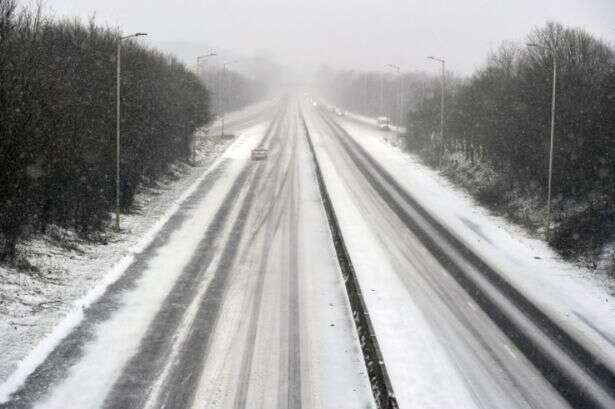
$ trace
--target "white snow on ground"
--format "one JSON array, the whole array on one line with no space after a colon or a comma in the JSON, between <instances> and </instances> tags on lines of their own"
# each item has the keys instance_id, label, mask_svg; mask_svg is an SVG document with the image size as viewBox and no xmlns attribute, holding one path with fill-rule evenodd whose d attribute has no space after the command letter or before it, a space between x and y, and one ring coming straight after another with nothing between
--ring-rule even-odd
<instances>
[{"instance_id":1,"label":"white snow on ground","mask_svg":"<svg viewBox=\"0 0 615 409\"><path fill-rule=\"evenodd\" d=\"M125 294L122 301L122 307L112 318L98 326L94 342L88 344L79 363L71 368L67 377L38 408L64 408L68 401L76 407L83 408L96 407L104 398L119 375L123 366L138 348L140 341L175 282L195 252L204 232L232 186L245 161L231 161L224 173L216 182L211 190L190 213L190 219L198 222L186 223L169 237L168 244L158 250L155 255L148 263L148 268L137 284L135 290ZM266 123L242 132L234 144L219 159L240 157L243 152L257 145L266 129ZM187 198L207 175L206 173L193 184L193 188L188 190L182 199ZM154 238L157 230L144 238L149 241ZM203 292L207 284L207 279L201 285ZM116 345L115 350L109 351L109 345ZM189 309L196 313L197 304ZM162 218L161 226L169 219Z\"/></svg>"},{"instance_id":2,"label":"white snow on ground","mask_svg":"<svg viewBox=\"0 0 615 409\"><path fill-rule=\"evenodd\" d=\"M367 116L350 111L342 110L344 113L344 117L346 117L373 127L376 128L378 123L377 118ZM398 128L401 132L405 132L406 128L401 126L399 127L391 123L389 132L394 133L398 132ZM321 100L321 105L323 104L326 106L333 106L333 105L324 100ZM393 139L389 140L387 137L387 141L394 143ZM385 131L384 133L385 136L389 136ZM385 113L383 116L389 117Z\"/></svg>"},{"instance_id":3,"label":"white snow on ground","mask_svg":"<svg viewBox=\"0 0 615 409\"><path fill-rule=\"evenodd\" d=\"M347 117L374 127L375 129L377 126L377 119L355 113L350 112L346 112L345 116ZM398 132L398 129L403 132L405 132L405 127L399 127L399 128L395 125L391 124L390 128L392 129L388 132ZM382 132L386 136L390 136L386 132ZM387 141L391 142L393 140L389 141L387 138Z\"/></svg>"},{"instance_id":4,"label":"white snow on ground","mask_svg":"<svg viewBox=\"0 0 615 409\"><path fill-rule=\"evenodd\" d=\"M215 166L214 161L226 150L228 156L237 155L236 151L244 152L245 147L239 147L245 138L236 139L236 146L227 149L234 140L221 140L215 136L204 138L206 132L198 132L199 139L197 146L197 163L195 167L179 166L175 175L153 187L144 188L137 196L138 210L128 215L121 215L122 231L118 234L109 232L106 245L84 242L69 232L52 228L50 234L37 236L20 246L20 252L40 273L20 272L15 269L0 266L0 368L0 400L27 377L71 328L78 324L82 317L81 306L87 306L100 296L109 285L118 279L137 253L143 250L164 224L203 179L205 172ZM255 121L255 115L270 106L271 102L254 106L232 116L239 122L244 118Z\"/></svg>"},{"instance_id":5,"label":"white snow on ground","mask_svg":"<svg viewBox=\"0 0 615 409\"><path fill-rule=\"evenodd\" d=\"M565 261L543 241L532 237L520 227L512 224L503 218L490 214L488 210L476 204L469 195L453 185L437 172L422 164L419 158L387 143L388 135L370 126L351 120L337 118L339 122L354 139L360 144L419 202L438 220L505 277L567 330L578 337L606 361L615 367L615 300L607 277Z\"/></svg>"},{"instance_id":6,"label":"white snow on ground","mask_svg":"<svg viewBox=\"0 0 615 409\"><path fill-rule=\"evenodd\" d=\"M298 282L297 315L300 326L301 388L302 407L309 408L368 409L374 406L362 356L343 282L336 256L306 142L298 141L299 147L291 165L298 174L297 181L282 182L292 187L297 206L297 230L290 231L285 224L291 220L288 214L292 210L281 198L278 203L282 210L272 209L274 215L262 219L262 209L270 209L269 198L257 200L245 222L247 227L259 233L247 235L239 246L238 263L234 267L208 347L208 353L195 395L193 408L227 408L236 406L234 390L240 387L245 369L241 367L244 355L233 349L233 345L242 345L249 323L244 321L254 307L261 310L255 320L259 330L250 341L256 346L249 371L250 377L245 405L240 407L253 408L287 407L287 401L280 402L280 386L288 383L287 369L281 370L279 365L288 365L289 353L281 343L286 335L288 293L283 288L288 286L288 274L297 274ZM259 306L253 307L252 299L258 279L258 270L266 247L266 274L262 277L263 293ZM297 271L288 270L290 253L296 251ZM261 233L278 222L281 227L276 227L274 236ZM292 235L296 235L297 248L292 247Z\"/></svg>"},{"instance_id":7,"label":"white snow on ground","mask_svg":"<svg viewBox=\"0 0 615 409\"><path fill-rule=\"evenodd\" d=\"M353 196L342 178L337 172L333 160L321 146L322 139L330 136L320 134L317 127L310 127L310 131L327 188L333 200L333 205L344 235L344 240L352 259L383 354L400 408L461 408L468 409L476 407L473 398L419 308L409 298L405 287L376 235L353 201Z\"/></svg>"},{"instance_id":8,"label":"white snow on ground","mask_svg":"<svg viewBox=\"0 0 615 409\"><path fill-rule=\"evenodd\" d=\"M232 132L235 124L240 122L242 126L249 125L254 125L261 120L262 113L273 107L277 99L272 99L259 102L248 106L240 110L231 112L225 114L225 134L227 131ZM221 123L221 117L217 116L213 122L207 126L209 133L215 134L220 131Z\"/></svg>"}]
</instances>

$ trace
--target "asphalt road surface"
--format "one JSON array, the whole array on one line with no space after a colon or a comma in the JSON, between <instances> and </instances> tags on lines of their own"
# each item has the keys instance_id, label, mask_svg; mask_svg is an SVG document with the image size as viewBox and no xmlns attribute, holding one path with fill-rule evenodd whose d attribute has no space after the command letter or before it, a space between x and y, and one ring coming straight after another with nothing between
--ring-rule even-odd
<instances>
[{"instance_id":1,"label":"asphalt road surface","mask_svg":"<svg viewBox=\"0 0 615 409\"><path fill-rule=\"evenodd\" d=\"M574 342L547 322L541 311L523 304L522 297L498 280L497 274L460 244L440 231L382 168L356 141L363 136L347 134L338 124L336 116L305 104L304 115L325 180L329 185L329 195L340 219L341 229L368 299L367 303L400 407L526 408L615 407L613 371L602 365L600 351L589 357L583 355Z\"/></svg>"},{"instance_id":2,"label":"asphalt road surface","mask_svg":"<svg viewBox=\"0 0 615 409\"><path fill-rule=\"evenodd\" d=\"M375 405L315 177L315 171L296 101L283 101L260 122L251 115L246 125L234 120L228 129L240 136L150 246L138 255L126 272L85 314L83 322L73 330L2 408L12 408L369 408ZM269 149L268 160L251 161L250 150L258 145Z\"/></svg>"},{"instance_id":3,"label":"asphalt road surface","mask_svg":"<svg viewBox=\"0 0 615 409\"><path fill-rule=\"evenodd\" d=\"M490 286L459 247L431 239L439 235L372 162L335 123L331 116L298 98L288 97L271 107L230 121L227 130L238 137L148 247L137 253L123 275L92 305L83 311L83 319L0 408L374 408L375 403L316 178L315 163L308 142L310 138L360 282L369 295L367 304L400 407L519 408L568 408L572 401L531 351L502 324L503 318L484 308L488 299L533 341L532 347L574 375L587 393L596 395L596 407L609 407L612 394L588 376L556 341L543 334L531 317L517 311L517 306ZM466 274L483 290L483 300L472 294L459 277ZM268 159L256 162L250 158L252 148L268 148Z\"/></svg>"}]
</instances>

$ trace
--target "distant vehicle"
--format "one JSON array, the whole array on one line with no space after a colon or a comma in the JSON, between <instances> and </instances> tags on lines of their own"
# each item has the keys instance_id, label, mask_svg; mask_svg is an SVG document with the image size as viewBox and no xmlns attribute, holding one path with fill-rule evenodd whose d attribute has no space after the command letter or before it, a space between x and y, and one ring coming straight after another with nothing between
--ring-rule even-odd
<instances>
[{"instance_id":1,"label":"distant vehicle","mask_svg":"<svg viewBox=\"0 0 615 409\"><path fill-rule=\"evenodd\" d=\"M335 109L335 114L339 116L344 116L345 112L338 108Z\"/></svg>"},{"instance_id":2,"label":"distant vehicle","mask_svg":"<svg viewBox=\"0 0 615 409\"><path fill-rule=\"evenodd\" d=\"M252 150L251 156L252 160L253 160L257 161L266 159L268 155L268 150L263 148L256 148Z\"/></svg>"},{"instance_id":3,"label":"distant vehicle","mask_svg":"<svg viewBox=\"0 0 615 409\"><path fill-rule=\"evenodd\" d=\"M386 131L390 130L390 120L388 117L382 116L377 118L377 125L380 130L386 130Z\"/></svg>"}]
</instances>

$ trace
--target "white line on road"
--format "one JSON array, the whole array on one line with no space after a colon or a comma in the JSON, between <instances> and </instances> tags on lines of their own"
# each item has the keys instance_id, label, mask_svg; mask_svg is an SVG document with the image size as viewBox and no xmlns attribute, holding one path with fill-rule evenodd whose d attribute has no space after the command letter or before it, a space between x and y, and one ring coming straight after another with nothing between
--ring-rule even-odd
<instances>
[{"instance_id":1,"label":"white line on road","mask_svg":"<svg viewBox=\"0 0 615 409\"><path fill-rule=\"evenodd\" d=\"M506 350L513 359L517 359L517 357L515 353L514 353L512 349L508 344L504 343L502 343L502 344Z\"/></svg>"}]
</instances>

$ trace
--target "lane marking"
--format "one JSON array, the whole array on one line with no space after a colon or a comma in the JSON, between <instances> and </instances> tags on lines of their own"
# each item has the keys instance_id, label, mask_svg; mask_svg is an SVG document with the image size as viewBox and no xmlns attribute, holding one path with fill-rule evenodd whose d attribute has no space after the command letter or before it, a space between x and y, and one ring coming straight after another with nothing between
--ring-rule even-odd
<instances>
[{"instance_id":1,"label":"lane marking","mask_svg":"<svg viewBox=\"0 0 615 409\"><path fill-rule=\"evenodd\" d=\"M502 344L511 357L516 360L517 358L516 354L515 354L510 346L506 343L502 343Z\"/></svg>"}]
</instances>

